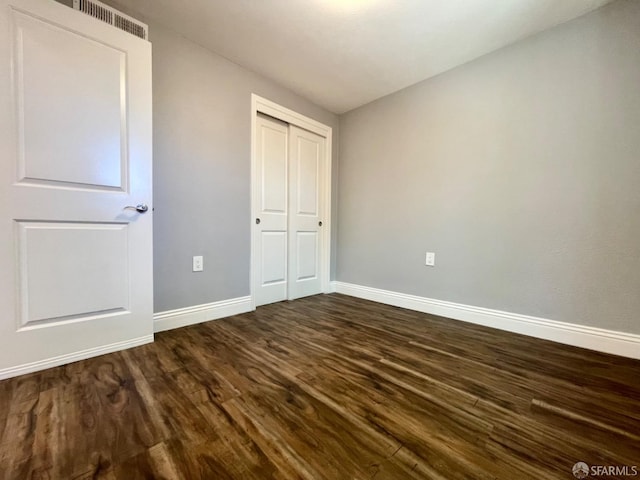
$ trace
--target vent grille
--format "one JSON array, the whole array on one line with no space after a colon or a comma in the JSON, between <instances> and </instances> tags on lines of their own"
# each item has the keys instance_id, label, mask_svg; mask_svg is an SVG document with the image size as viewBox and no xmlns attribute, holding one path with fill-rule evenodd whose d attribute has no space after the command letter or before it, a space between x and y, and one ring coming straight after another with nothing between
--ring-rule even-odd
<instances>
[{"instance_id":1,"label":"vent grille","mask_svg":"<svg viewBox=\"0 0 640 480\"><path fill-rule=\"evenodd\" d=\"M96 0L73 0L73 5L74 9L81 11L97 19L145 40L148 38L148 26L108 6L103 4Z\"/></svg>"},{"instance_id":2,"label":"vent grille","mask_svg":"<svg viewBox=\"0 0 640 480\"><path fill-rule=\"evenodd\" d=\"M115 20L114 25L122 30L126 31L141 38L146 39L146 33L145 28L141 25L119 15L115 15Z\"/></svg>"}]
</instances>

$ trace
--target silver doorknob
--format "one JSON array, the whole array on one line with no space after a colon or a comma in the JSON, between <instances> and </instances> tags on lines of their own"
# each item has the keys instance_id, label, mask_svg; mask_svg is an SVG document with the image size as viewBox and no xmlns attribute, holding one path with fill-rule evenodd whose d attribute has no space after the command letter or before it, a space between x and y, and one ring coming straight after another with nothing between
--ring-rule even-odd
<instances>
[{"instance_id":1,"label":"silver doorknob","mask_svg":"<svg viewBox=\"0 0 640 480\"><path fill-rule=\"evenodd\" d=\"M139 204L136 206L127 206L123 208L126 210L135 210L139 213L146 213L148 210L148 206L145 204Z\"/></svg>"}]
</instances>

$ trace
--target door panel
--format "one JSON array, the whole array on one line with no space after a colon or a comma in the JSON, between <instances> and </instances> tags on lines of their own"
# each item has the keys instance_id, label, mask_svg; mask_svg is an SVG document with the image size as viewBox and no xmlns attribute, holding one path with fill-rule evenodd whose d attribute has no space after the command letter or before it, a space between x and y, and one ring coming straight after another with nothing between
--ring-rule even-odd
<instances>
[{"instance_id":1,"label":"door panel","mask_svg":"<svg viewBox=\"0 0 640 480\"><path fill-rule=\"evenodd\" d=\"M286 131L282 130L281 125L270 122L265 118L260 127L262 144L260 150L262 196L262 212L287 215L287 148Z\"/></svg>"},{"instance_id":2,"label":"door panel","mask_svg":"<svg viewBox=\"0 0 640 480\"><path fill-rule=\"evenodd\" d=\"M318 236L317 232L298 231L297 234L297 240L295 243L297 246L296 256L297 260L297 268L295 278L296 281L317 279L318 275L318 258L319 254L318 247Z\"/></svg>"},{"instance_id":3,"label":"door panel","mask_svg":"<svg viewBox=\"0 0 640 480\"><path fill-rule=\"evenodd\" d=\"M114 345L125 346L152 340L152 209L143 215L123 207L151 202L151 44L56 2L37 0L0 0L0 172L0 312L0 378L60 362L88 351L97 353Z\"/></svg>"},{"instance_id":4,"label":"door panel","mask_svg":"<svg viewBox=\"0 0 640 480\"><path fill-rule=\"evenodd\" d=\"M324 188L323 177L326 140L318 135L291 125L289 129L290 133L290 181L291 215L289 221L289 236L291 244L289 261L290 265L290 276L288 298L292 299L322 293L322 280L319 274L320 270L321 228L319 224L322 220L322 202L321 193Z\"/></svg>"},{"instance_id":5,"label":"door panel","mask_svg":"<svg viewBox=\"0 0 640 480\"><path fill-rule=\"evenodd\" d=\"M279 232L263 231L262 234L262 284L267 285L286 282L286 271L287 243L286 232L277 231Z\"/></svg>"},{"instance_id":6,"label":"door panel","mask_svg":"<svg viewBox=\"0 0 640 480\"><path fill-rule=\"evenodd\" d=\"M318 200L320 172L319 166L320 158L320 144L316 140L312 141L302 136L298 137L297 174L295 180L297 183L297 199L296 212L300 215L305 215L318 216L319 208L319 198Z\"/></svg>"},{"instance_id":7,"label":"door panel","mask_svg":"<svg viewBox=\"0 0 640 480\"><path fill-rule=\"evenodd\" d=\"M22 327L47 322L74 321L89 317L94 321L102 314L129 313L129 290L127 224L90 224L27 222L18 222L19 238L18 242L21 321ZM63 285L59 285L61 279L66 279ZM78 244L82 244L82 249L77 249Z\"/></svg>"},{"instance_id":8,"label":"door panel","mask_svg":"<svg viewBox=\"0 0 640 480\"><path fill-rule=\"evenodd\" d=\"M287 232L288 210L288 125L265 116L258 116L256 123L256 142L257 170L256 175L260 182L259 204L256 210L260 223L255 226L254 237L258 245L254 261L260 270L258 277L258 284L254 285L256 305L260 305L285 300L287 296L287 263L288 241Z\"/></svg>"},{"instance_id":9,"label":"door panel","mask_svg":"<svg viewBox=\"0 0 640 480\"><path fill-rule=\"evenodd\" d=\"M46 182L66 182L124 189L123 181L125 145L126 95L126 53L24 13L13 11L14 45L20 145L20 164L19 179L24 180L42 180ZM84 162L85 158L91 158L93 162ZM77 68L79 64L86 68Z\"/></svg>"}]
</instances>

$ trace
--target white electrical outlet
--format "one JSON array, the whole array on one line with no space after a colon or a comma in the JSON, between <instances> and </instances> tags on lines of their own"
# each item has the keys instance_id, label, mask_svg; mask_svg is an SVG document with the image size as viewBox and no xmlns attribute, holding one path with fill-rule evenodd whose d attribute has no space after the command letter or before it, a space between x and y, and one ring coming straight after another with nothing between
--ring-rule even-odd
<instances>
[{"instance_id":1,"label":"white electrical outlet","mask_svg":"<svg viewBox=\"0 0 640 480\"><path fill-rule=\"evenodd\" d=\"M435 266L435 253L433 252L426 252L425 265L430 266Z\"/></svg>"},{"instance_id":2,"label":"white electrical outlet","mask_svg":"<svg viewBox=\"0 0 640 480\"><path fill-rule=\"evenodd\" d=\"M193 256L193 272L200 272L204 270L203 256Z\"/></svg>"}]
</instances>

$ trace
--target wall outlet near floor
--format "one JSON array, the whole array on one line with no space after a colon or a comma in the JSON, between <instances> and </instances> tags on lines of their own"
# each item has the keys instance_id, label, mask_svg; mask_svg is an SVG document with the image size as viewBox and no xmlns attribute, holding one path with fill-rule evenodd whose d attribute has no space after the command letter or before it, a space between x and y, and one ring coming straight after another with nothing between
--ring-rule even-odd
<instances>
[{"instance_id":1,"label":"wall outlet near floor","mask_svg":"<svg viewBox=\"0 0 640 480\"><path fill-rule=\"evenodd\" d=\"M433 252L426 252L425 263L426 266L435 266L435 253Z\"/></svg>"},{"instance_id":2,"label":"wall outlet near floor","mask_svg":"<svg viewBox=\"0 0 640 480\"><path fill-rule=\"evenodd\" d=\"M203 256L193 256L193 269L192 267L193 272L200 272L204 270Z\"/></svg>"}]
</instances>

